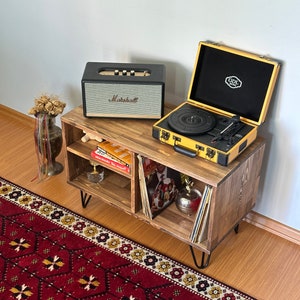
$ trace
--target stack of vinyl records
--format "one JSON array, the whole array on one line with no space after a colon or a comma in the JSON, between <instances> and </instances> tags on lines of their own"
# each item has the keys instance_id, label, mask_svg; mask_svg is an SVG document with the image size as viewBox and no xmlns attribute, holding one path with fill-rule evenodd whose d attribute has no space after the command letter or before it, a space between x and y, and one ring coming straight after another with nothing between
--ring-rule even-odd
<instances>
[{"instance_id":1,"label":"stack of vinyl records","mask_svg":"<svg viewBox=\"0 0 300 300\"><path fill-rule=\"evenodd\" d=\"M200 243L207 239L207 233L208 219L210 203L212 195L212 187L208 185L206 185L203 194L202 199L197 211L194 223L194 227L193 228L190 236L190 240L194 243Z\"/></svg>"}]
</instances>

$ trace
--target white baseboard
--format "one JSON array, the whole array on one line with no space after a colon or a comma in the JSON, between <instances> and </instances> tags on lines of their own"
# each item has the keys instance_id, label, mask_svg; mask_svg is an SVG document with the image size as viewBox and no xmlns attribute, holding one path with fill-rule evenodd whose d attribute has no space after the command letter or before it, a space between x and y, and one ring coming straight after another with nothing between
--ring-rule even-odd
<instances>
[{"instance_id":1,"label":"white baseboard","mask_svg":"<svg viewBox=\"0 0 300 300\"><path fill-rule=\"evenodd\" d=\"M281 223L271 219L256 212L252 211L244 218L245 221L263 229L283 238L299 245L300 245L300 231L285 225Z\"/></svg>"}]
</instances>

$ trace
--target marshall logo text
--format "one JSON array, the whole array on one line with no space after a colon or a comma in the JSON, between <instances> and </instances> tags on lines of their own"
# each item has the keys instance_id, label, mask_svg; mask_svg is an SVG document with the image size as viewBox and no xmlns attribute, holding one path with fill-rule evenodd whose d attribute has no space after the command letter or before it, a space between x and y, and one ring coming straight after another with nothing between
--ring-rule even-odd
<instances>
[{"instance_id":1,"label":"marshall logo text","mask_svg":"<svg viewBox=\"0 0 300 300\"><path fill-rule=\"evenodd\" d=\"M120 97L117 95L112 95L114 96L110 99L108 99L108 102L116 102L131 103L136 103L138 101L138 97L131 98L127 97L126 98Z\"/></svg>"}]
</instances>

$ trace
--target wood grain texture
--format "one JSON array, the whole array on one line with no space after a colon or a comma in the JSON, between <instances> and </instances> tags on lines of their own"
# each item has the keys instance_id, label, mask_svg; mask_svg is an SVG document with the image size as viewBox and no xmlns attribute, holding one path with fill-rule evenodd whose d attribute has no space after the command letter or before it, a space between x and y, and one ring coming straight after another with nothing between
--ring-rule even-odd
<instances>
[{"instance_id":1,"label":"wood grain texture","mask_svg":"<svg viewBox=\"0 0 300 300\"><path fill-rule=\"evenodd\" d=\"M120 210L95 199L92 200L86 209L82 208L78 189L66 183L66 171L43 182L37 183L37 163L33 138L34 119L0 105L0 138L1 142L0 155L0 176L1 176L94 221L113 230L118 233L190 266L194 268L193 262L188 245L156 229ZM268 232L244 221L240 226L240 231L237 235L232 231L213 252L210 265L202 272L253 296L259 299L286 299L293 300L299 299L300 285L300 246ZM61 154L58 160L63 163L64 159ZM200 256L200 252L196 250L196 254Z\"/></svg>"},{"instance_id":2,"label":"wood grain texture","mask_svg":"<svg viewBox=\"0 0 300 300\"><path fill-rule=\"evenodd\" d=\"M195 217L186 218L184 214L178 211L174 214L170 208L162 212L158 218L148 220L141 212L135 216L145 220L153 226L209 254L213 251L224 238L250 211L255 204L256 194L260 176L261 164L265 146L265 141L260 137L252 144L232 163L227 168L203 159L192 159L176 152L170 146L161 144L151 137L153 121L132 119L88 118L83 117L83 111L81 107L77 107L62 117L62 124L66 148L64 148L66 160L65 160L68 182L89 194L101 198L106 202L124 209L128 212L138 213L141 208L137 163L137 154L143 155L155 161L161 162L168 167L182 172L191 176L196 184L212 185L212 193L207 224L207 237L199 242L190 239ZM106 176L100 186L95 186L86 179L86 170L89 166L91 150L96 147L95 141L82 142L80 138L84 133L88 132L98 140L104 139L128 149L132 156L132 163L130 174L122 174L129 177L131 182L131 195L126 190L122 191L114 182L107 182ZM105 167L119 174L121 180L122 172L104 164ZM164 152L156 151L158 146ZM168 157L164 155L168 151Z\"/></svg>"},{"instance_id":3,"label":"wood grain texture","mask_svg":"<svg viewBox=\"0 0 300 300\"><path fill-rule=\"evenodd\" d=\"M184 173L192 177L198 177L200 181L205 182L212 186L217 186L243 161L263 142L263 138L258 138L255 142L234 161L227 167L216 164L213 168L211 162L204 160L197 160L197 164L191 164L190 158L176 152L168 145L160 143L152 137L152 130L153 120L145 120L141 121L136 119L118 119L118 122L113 121L116 119L102 118L84 118L81 106L77 107L62 117L62 121L66 124L68 135L70 135L70 141L77 139L79 134L84 130L100 137L122 145L126 145L127 149L131 151L136 151L136 145L140 146L138 150L141 155L151 158L155 158L160 163L164 164L167 162L175 165L177 170ZM77 127L76 131L72 134L70 127ZM188 171L185 166L189 165Z\"/></svg>"}]
</instances>

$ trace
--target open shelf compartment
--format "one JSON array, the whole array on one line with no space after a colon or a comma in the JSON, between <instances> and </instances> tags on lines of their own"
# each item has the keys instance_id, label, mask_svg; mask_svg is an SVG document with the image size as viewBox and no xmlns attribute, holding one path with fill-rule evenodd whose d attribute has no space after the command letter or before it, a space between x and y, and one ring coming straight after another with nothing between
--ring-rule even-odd
<instances>
[{"instance_id":1,"label":"open shelf compartment","mask_svg":"<svg viewBox=\"0 0 300 300\"><path fill-rule=\"evenodd\" d=\"M130 179L104 167L104 180L98 183L93 183L89 181L86 174L92 170L89 160L70 152L67 153L69 164L68 168L69 170L68 182L74 186L82 190L95 197L98 197L109 203L112 203L116 206L122 206L122 208L128 211L131 211L131 185L132 183Z\"/></svg>"}]
</instances>

